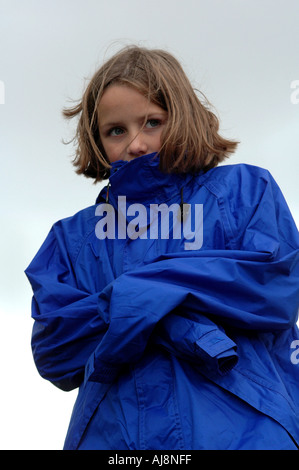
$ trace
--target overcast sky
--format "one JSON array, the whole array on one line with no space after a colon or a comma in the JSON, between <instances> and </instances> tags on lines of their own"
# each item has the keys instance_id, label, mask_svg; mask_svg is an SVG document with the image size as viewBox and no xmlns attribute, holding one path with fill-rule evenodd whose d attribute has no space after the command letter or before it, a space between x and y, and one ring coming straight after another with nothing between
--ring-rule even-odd
<instances>
[{"instance_id":1,"label":"overcast sky","mask_svg":"<svg viewBox=\"0 0 299 470\"><path fill-rule=\"evenodd\" d=\"M1 172L1 255L0 300L1 322L0 339L1 349L1 425L0 448L5 449L61 449L63 444L76 392L66 393L56 389L38 376L31 357L30 338L32 323L30 317L31 291L23 272L40 246L54 222L94 203L100 186L74 173L71 163L73 147L61 144L72 136L73 126L62 121L61 110L72 99L79 99L88 80L103 60L125 45L133 43L167 49L180 60L194 86L202 91L214 105L220 117L222 134L240 140L242 144L229 163L249 163L269 169L281 188L297 223L299 219L298 184L299 152L299 0L152 0L148 2L139 0L0 0L0 138Z\"/></svg>"}]
</instances>

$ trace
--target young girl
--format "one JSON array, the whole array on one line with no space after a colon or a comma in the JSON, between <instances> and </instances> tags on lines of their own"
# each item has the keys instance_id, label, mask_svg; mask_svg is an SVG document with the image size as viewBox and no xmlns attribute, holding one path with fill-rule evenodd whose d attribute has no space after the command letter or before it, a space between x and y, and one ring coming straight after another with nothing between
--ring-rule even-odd
<instances>
[{"instance_id":1,"label":"young girl","mask_svg":"<svg viewBox=\"0 0 299 470\"><path fill-rule=\"evenodd\" d=\"M268 171L248 165L217 165L236 149L237 143L220 137L218 120L206 104L198 99L180 65L168 52L132 47L122 50L104 64L91 80L79 105L63 112L67 118L79 117L76 137L78 145L74 163L78 172L97 181L110 178L94 205L54 224L47 238L26 271L33 290L32 315L35 321L32 338L33 355L40 374L62 390L79 389L65 443L64 449L166 450L219 449L297 449L299 445L299 366L297 317L299 289L298 232L283 196Z\"/></svg>"}]
</instances>

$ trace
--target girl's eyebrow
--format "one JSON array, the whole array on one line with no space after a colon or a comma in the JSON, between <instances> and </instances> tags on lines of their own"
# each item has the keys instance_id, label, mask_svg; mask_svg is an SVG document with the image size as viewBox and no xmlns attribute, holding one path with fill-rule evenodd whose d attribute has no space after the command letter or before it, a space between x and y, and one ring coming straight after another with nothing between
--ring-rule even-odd
<instances>
[{"instance_id":1,"label":"girl's eyebrow","mask_svg":"<svg viewBox=\"0 0 299 470\"><path fill-rule=\"evenodd\" d=\"M157 118L162 119L166 118L167 112L165 111L158 111L156 112L151 112L143 116L140 116L138 119L139 122L142 123L149 119ZM124 125L122 121L114 121L112 122L104 122L103 124L99 123L99 127L102 131L102 129L117 127L123 127Z\"/></svg>"},{"instance_id":2,"label":"girl's eyebrow","mask_svg":"<svg viewBox=\"0 0 299 470\"><path fill-rule=\"evenodd\" d=\"M122 125L120 121L118 122L109 122L102 124L100 122L99 127L102 129L116 127L121 127L123 124Z\"/></svg>"}]
</instances>

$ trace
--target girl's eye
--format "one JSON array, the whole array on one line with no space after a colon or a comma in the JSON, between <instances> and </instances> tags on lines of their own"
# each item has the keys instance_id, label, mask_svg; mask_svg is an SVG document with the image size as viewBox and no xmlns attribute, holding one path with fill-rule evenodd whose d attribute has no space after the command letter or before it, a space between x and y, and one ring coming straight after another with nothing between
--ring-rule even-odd
<instances>
[{"instance_id":1,"label":"girl's eye","mask_svg":"<svg viewBox=\"0 0 299 470\"><path fill-rule=\"evenodd\" d=\"M111 136L117 136L122 135L124 131L123 130L123 129L119 127L114 127L116 128L112 128L109 132L108 135Z\"/></svg>"},{"instance_id":2,"label":"girl's eye","mask_svg":"<svg viewBox=\"0 0 299 470\"><path fill-rule=\"evenodd\" d=\"M154 128L160 125L160 120L156 119L149 119L146 124L146 127L149 128Z\"/></svg>"}]
</instances>

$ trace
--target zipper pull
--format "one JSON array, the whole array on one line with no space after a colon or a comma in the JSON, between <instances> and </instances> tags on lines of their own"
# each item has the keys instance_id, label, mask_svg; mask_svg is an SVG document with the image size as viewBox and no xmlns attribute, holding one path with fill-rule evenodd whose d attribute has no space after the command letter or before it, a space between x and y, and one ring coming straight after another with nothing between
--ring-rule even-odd
<instances>
[{"instance_id":1,"label":"zipper pull","mask_svg":"<svg viewBox=\"0 0 299 470\"><path fill-rule=\"evenodd\" d=\"M109 203L109 189L111 185L110 182L110 180L109 180L107 185L106 198L106 203Z\"/></svg>"},{"instance_id":2,"label":"zipper pull","mask_svg":"<svg viewBox=\"0 0 299 470\"><path fill-rule=\"evenodd\" d=\"M183 198L183 186L181 189L181 195L180 210L178 213L178 220L182 221L184 223L190 211L190 204L186 203L184 203Z\"/></svg>"}]
</instances>

